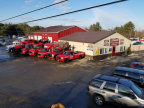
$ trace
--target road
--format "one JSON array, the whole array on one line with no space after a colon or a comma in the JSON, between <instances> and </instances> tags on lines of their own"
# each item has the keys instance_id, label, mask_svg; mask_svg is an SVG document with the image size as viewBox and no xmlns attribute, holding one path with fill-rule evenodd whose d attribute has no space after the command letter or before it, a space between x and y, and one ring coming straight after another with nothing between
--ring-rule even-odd
<instances>
[{"instance_id":1,"label":"road","mask_svg":"<svg viewBox=\"0 0 144 108\"><path fill-rule=\"evenodd\" d=\"M99 73L106 74L110 74L116 65L117 66L128 66L130 65L132 61L141 61L144 59L140 58L137 58L131 59L126 62L122 62L117 64L111 65L110 64L106 65L99 63L100 64L93 62L87 62L86 58L81 60L75 60L68 63L67 64L59 62L52 60L41 58L27 56L17 55L10 54L5 51L5 46L1 46L3 47L0 47L0 108L50 108L51 104L61 103L67 108L101 108L97 106L93 101L90 96L86 94L87 86L88 82L97 74ZM115 107L119 108L120 107L107 103L102 107L103 108L115 108Z\"/></svg>"}]
</instances>

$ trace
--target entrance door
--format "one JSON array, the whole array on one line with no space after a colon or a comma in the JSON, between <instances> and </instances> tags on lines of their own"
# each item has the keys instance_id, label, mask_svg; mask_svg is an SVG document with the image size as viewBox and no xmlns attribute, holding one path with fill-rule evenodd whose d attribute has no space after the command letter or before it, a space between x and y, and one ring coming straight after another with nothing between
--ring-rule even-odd
<instances>
[{"instance_id":1,"label":"entrance door","mask_svg":"<svg viewBox=\"0 0 144 108\"><path fill-rule=\"evenodd\" d=\"M48 38L50 41L51 43L52 41L52 37L48 37Z\"/></svg>"},{"instance_id":2,"label":"entrance door","mask_svg":"<svg viewBox=\"0 0 144 108\"><path fill-rule=\"evenodd\" d=\"M112 56L115 56L115 51L116 47L114 46L113 45L112 52Z\"/></svg>"}]
</instances>

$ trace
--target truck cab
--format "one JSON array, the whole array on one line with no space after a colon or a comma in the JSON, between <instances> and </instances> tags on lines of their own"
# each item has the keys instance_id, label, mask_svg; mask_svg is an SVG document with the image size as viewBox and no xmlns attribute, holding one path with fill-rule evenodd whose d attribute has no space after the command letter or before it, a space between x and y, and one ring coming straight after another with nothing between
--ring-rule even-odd
<instances>
[{"instance_id":1,"label":"truck cab","mask_svg":"<svg viewBox=\"0 0 144 108\"><path fill-rule=\"evenodd\" d=\"M33 48L29 50L29 55L34 56L34 55L37 56L38 52L42 51L42 50L44 46L44 44L42 43L38 44L33 44Z\"/></svg>"},{"instance_id":2,"label":"truck cab","mask_svg":"<svg viewBox=\"0 0 144 108\"><path fill-rule=\"evenodd\" d=\"M30 44L28 43L34 44L35 40L34 42L34 39L25 39L25 40L21 42L24 42L26 44Z\"/></svg>"},{"instance_id":3,"label":"truck cab","mask_svg":"<svg viewBox=\"0 0 144 108\"><path fill-rule=\"evenodd\" d=\"M20 44L16 45L10 49L10 52L13 53L20 53L21 49L25 47L26 43L25 45L25 42L20 42L18 43Z\"/></svg>"},{"instance_id":4,"label":"truck cab","mask_svg":"<svg viewBox=\"0 0 144 108\"><path fill-rule=\"evenodd\" d=\"M50 44L45 44L43 49L40 51L39 51L37 56L41 58L44 58L42 57L47 58L47 54L52 51L52 46L54 45Z\"/></svg>"},{"instance_id":5,"label":"truck cab","mask_svg":"<svg viewBox=\"0 0 144 108\"><path fill-rule=\"evenodd\" d=\"M20 54L29 54L29 50L33 48L33 44L28 44L24 46L26 47L24 48L22 48Z\"/></svg>"},{"instance_id":6,"label":"truck cab","mask_svg":"<svg viewBox=\"0 0 144 108\"><path fill-rule=\"evenodd\" d=\"M84 52L76 51L77 52L71 51L65 51L62 55L58 55L56 59L56 60L61 61L66 63L70 61L71 60L78 59L76 58L83 59L81 58L85 57L85 53Z\"/></svg>"},{"instance_id":7,"label":"truck cab","mask_svg":"<svg viewBox=\"0 0 144 108\"><path fill-rule=\"evenodd\" d=\"M56 48L54 52L52 52L48 53L48 56L46 56L50 59L55 59L56 60L57 55L62 55L65 50L62 48Z\"/></svg>"}]
</instances>

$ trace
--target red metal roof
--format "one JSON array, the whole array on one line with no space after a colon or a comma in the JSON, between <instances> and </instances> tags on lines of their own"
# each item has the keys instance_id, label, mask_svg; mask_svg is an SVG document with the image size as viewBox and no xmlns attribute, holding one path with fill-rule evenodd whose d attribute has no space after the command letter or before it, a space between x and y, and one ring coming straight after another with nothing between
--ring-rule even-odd
<instances>
[{"instance_id":1,"label":"red metal roof","mask_svg":"<svg viewBox=\"0 0 144 108\"><path fill-rule=\"evenodd\" d=\"M49 32L59 32L66 29L73 27L74 26L51 26L49 27L35 31L34 33L40 32L38 33L42 32L46 32L44 33Z\"/></svg>"},{"instance_id":2,"label":"red metal roof","mask_svg":"<svg viewBox=\"0 0 144 108\"><path fill-rule=\"evenodd\" d=\"M113 34L117 32L111 31L98 31L96 32L76 32L72 34L66 36L58 39L59 40L73 41L77 42L90 43L95 43Z\"/></svg>"}]
</instances>

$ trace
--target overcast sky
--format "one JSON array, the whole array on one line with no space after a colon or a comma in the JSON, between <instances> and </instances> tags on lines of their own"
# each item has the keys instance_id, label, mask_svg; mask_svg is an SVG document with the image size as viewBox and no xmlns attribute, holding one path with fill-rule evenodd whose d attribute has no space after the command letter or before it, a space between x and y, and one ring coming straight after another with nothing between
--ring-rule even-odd
<instances>
[{"instance_id":1,"label":"overcast sky","mask_svg":"<svg viewBox=\"0 0 144 108\"><path fill-rule=\"evenodd\" d=\"M53 25L76 25L82 27L88 27L92 24L97 22L101 22L100 23L103 29L111 29L115 27L115 26L119 26L123 25L129 21L132 21L135 25L137 30L144 30L144 12L143 14L144 6L144 0L129 0L127 1L111 5L93 9L76 13L63 16L50 19L43 20L31 23L27 23L32 26L37 25L43 26L45 27ZM102 4L115 1L117 0L68 0L70 1L51 7L32 13L13 19L3 22L4 23L19 23L27 21L41 18L59 14L84 8ZM23 13L37 9L57 2L64 1L62 0L0 0L0 20L1 20L15 16Z\"/></svg>"}]
</instances>

